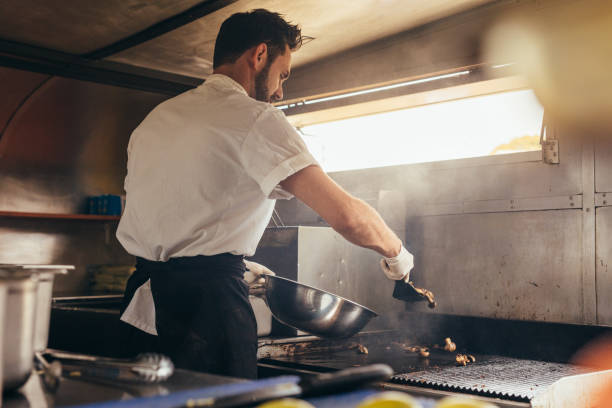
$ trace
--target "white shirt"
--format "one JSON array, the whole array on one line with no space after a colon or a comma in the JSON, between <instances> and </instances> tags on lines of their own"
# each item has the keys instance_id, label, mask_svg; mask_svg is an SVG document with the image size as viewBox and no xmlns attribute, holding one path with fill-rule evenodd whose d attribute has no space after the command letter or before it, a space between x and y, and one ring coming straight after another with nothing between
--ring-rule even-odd
<instances>
[{"instance_id":1,"label":"white shirt","mask_svg":"<svg viewBox=\"0 0 612 408\"><path fill-rule=\"evenodd\" d=\"M227 252L239 255L252 256L272 214L276 198L292 198L277 184L292 174L310 165L317 164L298 133L289 123L282 112L268 103L257 101L249 96L241 85L225 75L211 75L202 86L170 99L157 106L132 133L128 148L128 172L125 180L126 206L117 231L117 238L129 253L152 261L165 261L173 257L212 255Z\"/></svg>"},{"instance_id":2,"label":"white shirt","mask_svg":"<svg viewBox=\"0 0 612 408\"><path fill-rule=\"evenodd\" d=\"M287 121L283 113L269 104L250 98L242 86L227 76L213 74L199 87L166 101L155 108L133 132L128 145L128 172L125 180L126 206L117 231L117 238L130 254L155 261L165 261L173 257L212 255L227 252L239 255L253 255L272 214L276 198L292 198L290 194L282 190L278 183L299 170L317 163L294 128ZM120 320L156 336L155 310L149 281L138 288Z\"/></svg>"}]
</instances>

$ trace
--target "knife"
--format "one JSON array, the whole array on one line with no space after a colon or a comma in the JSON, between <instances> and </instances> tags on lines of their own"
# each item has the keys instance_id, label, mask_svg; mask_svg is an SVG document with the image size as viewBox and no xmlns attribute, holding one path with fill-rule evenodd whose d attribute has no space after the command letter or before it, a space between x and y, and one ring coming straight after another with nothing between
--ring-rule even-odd
<instances>
[{"instance_id":1,"label":"knife","mask_svg":"<svg viewBox=\"0 0 612 408\"><path fill-rule=\"evenodd\" d=\"M190 398L182 407L191 407L229 408L256 404L273 399L292 397L311 397L341 392L375 382L383 381L393 376L393 370L386 364L374 364L360 367L354 367L331 373L321 374L312 378L301 379L298 383L291 382L278 384L259 389L226 396L198 398Z\"/></svg>"}]
</instances>

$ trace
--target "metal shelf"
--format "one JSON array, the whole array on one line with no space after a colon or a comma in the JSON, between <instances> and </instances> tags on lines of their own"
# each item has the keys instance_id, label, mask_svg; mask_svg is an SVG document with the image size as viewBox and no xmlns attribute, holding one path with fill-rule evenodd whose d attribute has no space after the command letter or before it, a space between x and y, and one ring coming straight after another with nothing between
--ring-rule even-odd
<instances>
[{"instance_id":1,"label":"metal shelf","mask_svg":"<svg viewBox=\"0 0 612 408\"><path fill-rule=\"evenodd\" d=\"M121 216L109 215L74 214L50 213L16 212L18 211L0 211L0 218L22 218L45 219L79 220L90 221L119 221Z\"/></svg>"}]
</instances>

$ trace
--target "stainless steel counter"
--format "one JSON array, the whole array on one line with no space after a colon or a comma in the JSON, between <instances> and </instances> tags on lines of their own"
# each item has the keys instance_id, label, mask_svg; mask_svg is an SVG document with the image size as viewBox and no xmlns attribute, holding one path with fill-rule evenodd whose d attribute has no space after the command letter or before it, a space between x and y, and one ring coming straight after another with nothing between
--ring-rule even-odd
<instances>
[{"instance_id":1,"label":"stainless steel counter","mask_svg":"<svg viewBox=\"0 0 612 408\"><path fill-rule=\"evenodd\" d=\"M140 397L147 397L159 395L167 395L174 392L205 387L235 383L245 380L177 369L172 377L163 383L151 385L140 385L112 383L105 384L62 378L56 393L46 391L39 376L33 374L27 383L18 391L4 396L2 406L6 408L27 407L37 408L54 407L67 407L95 403L130 399Z\"/></svg>"}]
</instances>

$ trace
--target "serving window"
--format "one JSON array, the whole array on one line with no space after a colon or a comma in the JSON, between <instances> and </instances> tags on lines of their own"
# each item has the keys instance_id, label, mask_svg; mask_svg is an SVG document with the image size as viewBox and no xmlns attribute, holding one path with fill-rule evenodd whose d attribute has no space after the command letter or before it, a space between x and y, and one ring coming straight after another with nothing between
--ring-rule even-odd
<instances>
[{"instance_id":1,"label":"serving window","mask_svg":"<svg viewBox=\"0 0 612 408\"><path fill-rule=\"evenodd\" d=\"M540 150L539 136L542 123L543 109L530 89L522 89L417 106L398 110L303 126L298 126L306 143L325 171L330 172L477 157Z\"/></svg>"}]
</instances>

